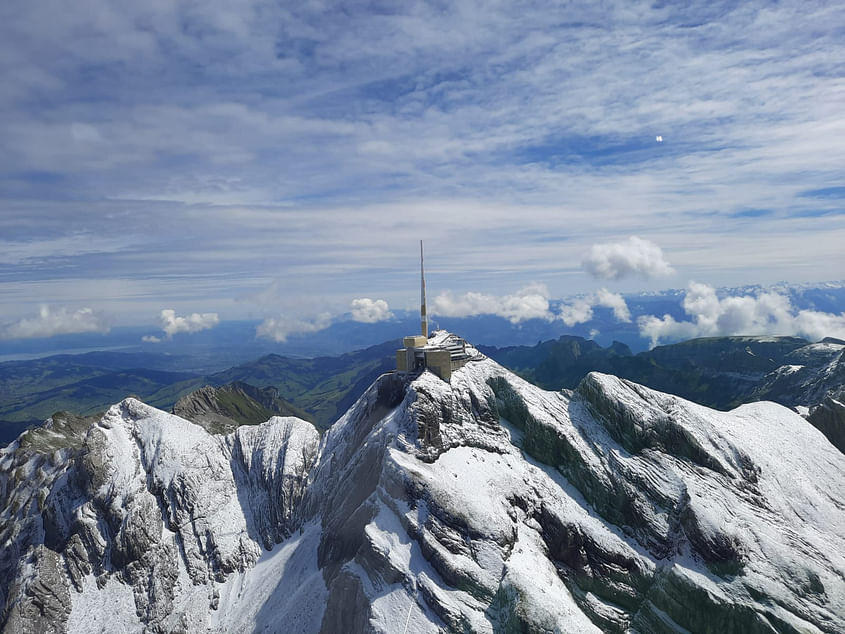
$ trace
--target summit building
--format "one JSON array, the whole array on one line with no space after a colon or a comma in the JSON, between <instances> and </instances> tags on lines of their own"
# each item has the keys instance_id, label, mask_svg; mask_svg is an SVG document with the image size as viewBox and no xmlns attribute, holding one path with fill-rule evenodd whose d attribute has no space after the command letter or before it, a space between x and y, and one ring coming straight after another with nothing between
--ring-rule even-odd
<instances>
[{"instance_id":1,"label":"summit building","mask_svg":"<svg viewBox=\"0 0 845 634\"><path fill-rule=\"evenodd\" d=\"M426 303L426 292L424 272L423 244L420 240L421 290L421 334L404 337L403 342L404 347L396 351L396 361L397 371L401 373L420 373L427 369L431 371L444 381L450 382L452 371L463 366L470 358L465 340L445 331L436 331L429 336Z\"/></svg>"}]
</instances>

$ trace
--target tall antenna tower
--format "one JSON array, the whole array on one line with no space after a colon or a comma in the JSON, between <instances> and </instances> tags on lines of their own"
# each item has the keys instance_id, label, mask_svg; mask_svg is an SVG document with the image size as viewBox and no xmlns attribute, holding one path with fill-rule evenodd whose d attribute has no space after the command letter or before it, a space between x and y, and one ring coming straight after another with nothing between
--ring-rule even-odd
<instances>
[{"instance_id":1,"label":"tall antenna tower","mask_svg":"<svg viewBox=\"0 0 845 634\"><path fill-rule=\"evenodd\" d=\"M423 241L420 239L421 276L421 331L423 336L427 338L428 336L428 324L426 306L426 293L424 271L423 248Z\"/></svg>"}]
</instances>

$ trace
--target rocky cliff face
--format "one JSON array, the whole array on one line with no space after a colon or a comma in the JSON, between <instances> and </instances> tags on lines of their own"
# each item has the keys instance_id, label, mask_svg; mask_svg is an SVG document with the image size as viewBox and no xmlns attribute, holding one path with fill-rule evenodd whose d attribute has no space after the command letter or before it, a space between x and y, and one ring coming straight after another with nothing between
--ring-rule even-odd
<instances>
[{"instance_id":1,"label":"rocky cliff face","mask_svg":"<svg viewBox=\"0 0 845 634\"><path fill-rule=\"evenodd\" d=\"M841 452L845 455L845 386L837 392L832 392L827 395L822 402L809 409L806 417L809 422L823 433Z\"/></svg>"},{"instance_id":2,"label":"rocky cliff face","mask_svg":"<svg viewBox=\"0 0 845 634\"><path fill-rule=\"evenodd\" d=\"M766 375L754 391L754 397L771 400L792 406L812 406L819 403L827 396L845 386L845 345L834 340L825 341L804 346L785 356L785 363L772 372Z\"/></svg>"},{"instance_id":3,"label":"rocky cliff face","mask_svg":"<svg viewBox=\"0 0 845 634\"><path fill-rule=\"evenodd\" d=\"M786 363L765 376L753 393L754 398L774 401L797 409L841 451L845 453L845 380L845 343L835 339L826 339L821 342L804 346L785 356Z\"/></svg>"},{"instance_id":4,"label":"rocky cliff face","mask_svg":"<svg viewBox=\"0 0 845 634\"><path fill-rule=\"evenodd\" d=\"M416 380L409 395L385 418L371 415L379 406L362 407L329 433L327 453L357 458L317 464L308 498L343 481L355 490L341 492L346 507L324 516L319 565L327 572L328 607L323 625L340 623L331 606L349 608L349 597L358 597L360 631L390 631L404 617L414 625L409 631L677 631L681 628L697 632L836 631L845 625L841 616L845 603L842 486L845 461L820 434L794 413L770 403L747 406L722 414L612 377L592 374L571 394L542 392L487 360L466 366L448 385L427 374Z\"/></svg>"},{"instance_id":5,"label":"rocky cliff face","mask_svg":"<svg viewBox=\"0 0 845 634\"><path fill-rule=\"evenodd\" d=\"M441 632L635 632L836 632L845 630L845 457L803 418L781 406L763 402L720 413L607 375L591 374L572 392L544 392L479 355L445 383L427 372L411 381L397 375L383 375L321 440L306 422L281 418L222 437L129 399L114 407L95 427L62 431L26 446L26 437L0 454L3 560L5 630L103 631L119 605L120 625L130 631Z\"/></svg>"}]
</instances>

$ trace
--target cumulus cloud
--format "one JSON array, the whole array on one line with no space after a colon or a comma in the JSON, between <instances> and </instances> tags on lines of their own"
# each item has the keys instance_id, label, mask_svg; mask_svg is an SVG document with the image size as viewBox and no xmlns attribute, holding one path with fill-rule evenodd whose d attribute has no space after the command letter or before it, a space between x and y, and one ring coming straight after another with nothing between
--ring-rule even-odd
<instances>
[{"instance_id":1,"label":"cumulus cloud","mask_svg":"<svg viewBox=\"0 0 845 634\"><path fill-rule=\"evenodd\" d=\"M212 328L219 323L219 318L217 313L195 313L185 316L177 316L174 309L163 309L160 314L160 324L168 339L172 338L175 334L184 333L193 333Z\"/></svg>"},{"instance_id":2,"label":"cumulus cloud","mask_svg":"<svg viewBox=\"0 0 845 634\"><path fill-rule=\"evenodd\" d=\"M571 303L562 305L560 309L560 319L568 326L572 326L590 321L593 316L592 304L589 298L580 298Z\"/></svg>"},{"instance_id":3,"label":"cumulus cloud","mask_svg":"<svg viewBox=\"0 0 845 634\"><path fill-rule=\"evenodd\" d=\"M151 335L147 335L149 336L143 336L142 338L142 342L147 343L159 343L163 340L161 338Z\"/></svg>"},{"instance_id":4,"label":"cumulus cloud","mask_svg":"<svg viewBox=\"0 0 845 634\"><path fill-rule=\"evenodd\" d=\"M568 326L572 326L590 321L593 317L593 307L602 306L612 309L615 319L621 322L631 322L631 316L628 306L621 294L613 293L602 287L598 292L577 299L569 304L563 304L560 309L559 318Z\"/></svg>"},{"instance_id":5,"label":"cumulus cloud","mask_svg":"<svg viewBox=\"0 0 845 634\"><path fill-rule=\"evenodd\" d=\"M331 314L326 312L318 315L313 320L308 320L290 316L282 315L276 318L266 318L256 329L256 336L272 340L283 344L290 335L317 332L326 328L331 325L332 319Z\"/></svg>"},{"instance_id":6,"label":"cumulus cloud","mask_svg":"<svg viewBox=\"0 0 845 634\"><path fill-rule=\"evenodd\" d=\"M632 235L628 240L620 242L596 244L592 246L589 255L582 261L582 268L596 278L616 280L635 275L650 277L665 276L674 272L670 265L665 259L662 251L659 246L652 242Z\"/></svg>"},{"instance_id":7,"label":"cumulus cloud","mask_svg":"<svg viewBox=\"0 0 845 634\"><path fill-rule=\"evenodd\" d=\"M621 322L631 322L631 315L628 306L621 294L611 292L603 288L596 293L596 305L606 307L612 309L615 319Z\"/></svg>"},{"instance_id":8,"label":"cumulus cloud","mask_svg":"<svg viewBox=\"0 0 845 634\"><path fill-rule=\"evenodd\" d=\"M91 308L86 307L75 310L71 310L63 307L55 310L46 305L41 307L37 316L23 318L18 321L8 325L0 331L0 339L18 339L48 337L63 334L73 334L97 332L104 333L109 331L109 324L103 315Z\"/></svg>"},{"instance_id":9,"label":"cumulus cloud","mask_svg":"<svg viewBox=\"0 0 845 634\"><path fill-rule=\"evenodd\" d=\"M357 322L368 323L374 323L391 319L394 317L386 301L381 299L373 300L369 298L357 298L352 301L351 306L352 319Z\"/></svg>"},{"instance_id":10,"label":"cumulus cloud","mask_svg":"<svg viewBox=\"0 0 845 634\"><path fill-rule=\"evenodd\" d=\"M497 315L505 318L514 324L531 319L541 319L552 322L554 315L550 312L548 288L540 284L531 284L509 295L498 296L474 292L468 292L462 295L455 295L450 292L439 293L432 303L432 313L446 317L464 317L485 314Z\"/></svg>"},{"instance_id":11,"label":"cumulus cloud","mask_svg":"<svg viewBox=\"0 0 845 634\"><path fill-rule=\"evenodd\" d=\"M738 335L796 335L816 340L829 336L845 338L845 313L835 314L809 310L796 310L786 296L771 292L763 292L756 295L731 296L719 299L713 286L691 282L682 304L684 311L692 319L685 321L678 321L670 315L659 317L651 315L638 317L638 325L641 336L648 337L652 346L658 345L661 340L674 340L705 336Z\"/></svg>"},{"instance_id":12,"label":"cumulus cloud","mask_svg":"<svg viewBox=\"0 0 845 634\"><path fill-rule=\"evenodd\" d=\"M498 296L474 292L457 295L447 292L439 294L433 301L432 312L440 316L453 317L464 317L485 314L497 315L505 318L515 324L530 319L540 319L551 322L556 319L560 319L570 326L586 322L592 319L594 306L602 306L612 309L615 317L618 321L631 322L631 316L624 298L603 288L596 292L561 306L558 315L551 310L548 289L543 284L531 284L510 295Z\"/></svg>"}]
</instances>

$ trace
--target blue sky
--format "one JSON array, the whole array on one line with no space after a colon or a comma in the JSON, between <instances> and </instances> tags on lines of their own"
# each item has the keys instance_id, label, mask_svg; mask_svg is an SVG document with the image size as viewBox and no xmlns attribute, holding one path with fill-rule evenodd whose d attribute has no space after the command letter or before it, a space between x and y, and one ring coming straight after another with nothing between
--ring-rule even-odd
<instances>
[{"instance_id":1,"label":"blue sky","mask_svg":"<svg viewBox=\"0 0 845 634\"><path fill-rule=\"evenodd\" d=\"M318 326L351 309L353 299L383 300L392 308L412 308L416 301L416 240L426 240L430 292L446 294L440 308L457 311L470 292L520 303L525 297L627 292L685 286L691 281L716 286L840 279L845 269L845 11L838 2L583 3L501 2L266 2L259 0L117 3L6 0L0 7L0 320L8 339L22 320L88 325L163 324L165 308L182 315L267 319L299 329ZM619 256L631 265L607 277L591 258L595 244L637 251ZM633 248L632 235L658 250Z\"/></svg>"}]
</instances>

